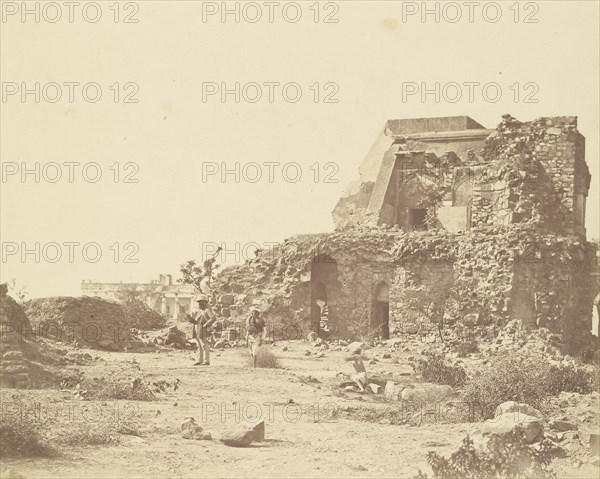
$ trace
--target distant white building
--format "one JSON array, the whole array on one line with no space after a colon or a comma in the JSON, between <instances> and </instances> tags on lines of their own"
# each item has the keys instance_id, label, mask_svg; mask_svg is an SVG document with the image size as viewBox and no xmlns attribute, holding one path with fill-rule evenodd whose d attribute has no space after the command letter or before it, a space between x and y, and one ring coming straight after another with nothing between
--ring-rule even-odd
<instances>
[{"instance_id":1,"label":"distant white building","mask_svg":"<svg viewBox=\"0 0 600 479\"><path fill-rule=\"evenodd\" d=\"M186 284L173 283L172 274L160 274L158 280L152 280L148 283L99 283L84 279L81 284L81 290L83 295L99 297L106 300L117 301L122 298L123 293L130 292L138 293L141 299L145 299L149 307L162 314L169 319L177 319L190 312L195 305L194 298L198 293L192 285Z\"/></svg>"}]
</instances>

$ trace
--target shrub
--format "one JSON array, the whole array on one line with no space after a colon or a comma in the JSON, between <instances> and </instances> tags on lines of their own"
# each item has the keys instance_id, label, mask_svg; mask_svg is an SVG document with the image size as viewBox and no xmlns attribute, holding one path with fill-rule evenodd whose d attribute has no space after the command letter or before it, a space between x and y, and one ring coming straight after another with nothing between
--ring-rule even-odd
<instances>
[{"instance_id":1,"label":"shrub","mask_svg":"<svg viewBox=\"0 0 600 479\"><path fill-rule=\"evenodd\" d=\"M256 361L256 367L261 368L279 368L280 366L275 356L272 352L270 348L264 347L260 347L257 352ZM254 364L254 359L251 355L249 364L252 365Z\"/></svg>"},{"instance_id":2,"label":"shrub","mask_svg":"<svg viewBox=\"0 0 600 479\"><path fill-rule=\"evenodd\" d=\"M506 401L524 402L538 409L542 407L545 400L550 396L557 395L562 391L569 392L590 393L594 387L594 374L582 368L576 368L572 366L560 366L550 365L542 359L528 356L510 355L491 362L486 369L475 374L467 384L464 391L464 399L477 411L481 412L484 418L493 417L496 407Z\"/></svg>"},{"instance_id":3,"label":"shrub","mask_svg":"<svg viewBox=\"0 0 600 479\"><path fill-rule=\"evenodd\" d=\"M91 446L118 443L120 434L139 435L138 418L130 414L123 417L113 410L105 411L98 403L88 408L83 404L81 414L75 413L72 404L48 400L39 401L23 398L14 403L6 403L6 406L12 404L15 408L3 407L0 428L0 458L16 458L48 456L56 456L62 451L61 446Z\"/></svg>"},{"instance_id":4,"label":"shrub","mask_svg":"<svg viewBox=\"0 0 600 479\"><path fill-rule=\"evenodd\" d=\"M39 431L39 423L30 414L23 414L21 409L18 414L6 414L3 410L2 421L0 424L0 458L13 458L43 456L49 455L49 449L42 444L42 437Z\"/></svg>"},{"instance_id":5,"label":"shrub","mask_svg":"<svg viewBox=\"0 0 600 479\"><path fill-rule=\"evenodd\" d=\"M571 365L565 366L557 366L553 365L549 368L548 375L548 392L553 395L557 395L561 392L576 392L582 394L588 394L592 392L597 388L598 378L597 371L595 375L589 370L582 368L577 368Z\"/></svg>"},{"instance_id":6,"label":"shrub","mask_svg":"<svg viewBox=\"0 0 600 479\"><path fill-rule=\"evenodd\" d=\"M138 299L128 299L122 303L125 317L129 327L141 330L153 330L165 327L166 323L166 319L164 316L150 308L146 303Z\"/></svg>"},{"instance_id":7,"label":"shrub","mask_svg":"<svg viewBox=\"0 0 600 479\"><path fill-rule=\"evenodd\" d=\"M484 418L493 417L496 407L506 401L524 402L536 408L540 407L546 393L541 386L544 384L545 376L541 361L531 358L524 358L514 355L492 361L486 369L475 374L466 386L464 392L465 399L476 411L480 411Z\"/></svg>"},{"instance_id":8,"label":"shrub","mask_svg":"<svg viewBox=\"0 0 600 479\"><path fill-rule=\"evenodd\" d=\"M434 475L434 479L473 479L496 478L517 479L533 477L540 478L552 478L556 476L549 470L549 464L553 456L549 443L542 442L539 449L530 448L524 441L522 430L517 428L506 436L493 436L489 441L486 449L482 452L475 448L473 442L468 436L464 439L461 447L448 458L443 457L432 451L428 453L427 459ZM425 479L426 477L420 470L417 479Z\"/></svg>"},{"instance_id":9,"label":"shrub","mask_svg":"<svg viewBox=\"0 0 600 479\"><path fill-rule=\"evenodd\" d=\"M417 362L412 364L414 372L421 375L424 381L434 383L448 385L452 387L459 387L464 385L467 378L465 370L459 366L452 366L446 363L444 353L434 353L430 352L425 354L425 358L420 358Z\"/></svg>"}]
</instances>

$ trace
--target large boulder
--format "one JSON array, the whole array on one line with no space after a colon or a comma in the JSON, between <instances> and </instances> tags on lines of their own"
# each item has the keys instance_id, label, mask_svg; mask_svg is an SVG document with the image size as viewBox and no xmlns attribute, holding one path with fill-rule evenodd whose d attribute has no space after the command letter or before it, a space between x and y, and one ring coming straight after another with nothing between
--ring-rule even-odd
<instances>
[{"instance_id":1,"label":"large boulder","mask_svg":"<svg viewBox=\"0 0 600 479\"><path fill-rule=\"evenodd\" d=\"M497 417L503 414L510 413L514 413L517 420L519 415L522 414L535 417L541 420L545 419L544 418L542 413L528 404L515 402L516 401L507 401L497 406L494 417Z\"/></svg>"},{"instance_id":2,"label":"large boulder","mask_svg":"<svg viewBox=\"0 0 600 479\"><path fill-rule=\"evenodd\" d=\"M167 331L164 340L164 344L168 345L172 345L183 348L187 347L187 342L186 333L178 329L177 326L171 326Z\"/></svg>"},{"instance_id":3,"label":"large boulder","mask_svg":"<svg viewBox=\"0 0 600 479\"><path fill-rule=\"evenodd\" d=\"M251 444L256 436L256 434L254 430L243 427L240 427L236 429L225 433L221 436L221 441L228 446L235 447L245 447Z\"/></svg>"},{"instance_id":4,"label":"large boulder","mask_svg":"<svg viewBox=\"0 0 600 479\"><path fill-rule=\"evenodd\" d=\"M182 437L186 439L203 440L211 440L212 438L210 432L205 432L201 426L196 423L194 417L187 417L182 423L180 427Z\"/></svg>"},{"instance_id":5,"label":"large boulder","mask_svg":"<svg viewBox=\"0 0 600 479\"><path fill-rule=\"evenodd\" d=\"M482 433L485 435L491 435L493 434L503 436L509 434L519 426L521 426L523 430L525 442L532 443L542 438L544 429L541 420L536 417L527 415L520 413L516 417L514 412L508 412L486 421L482 425Z\"/></svg>"}]
</instances>

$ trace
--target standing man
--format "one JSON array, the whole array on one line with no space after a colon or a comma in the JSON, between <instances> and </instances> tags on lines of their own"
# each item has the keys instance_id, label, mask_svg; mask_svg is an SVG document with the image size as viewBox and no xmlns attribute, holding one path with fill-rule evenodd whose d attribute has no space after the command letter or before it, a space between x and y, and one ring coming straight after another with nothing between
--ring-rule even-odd
<instances>
[{"instance_id":1,"label":"standing man","mask_svg":"<svg viewBox=\"0 0 600 479\"><path fill-rule=\"evenodd\" d=\"M248 319L246 325L246 340L250 355L253 357L253 366L256 367L257 357L257 353L262 343L265 331L265 324L262 318L260 318L260 310L257 308L252 308L250 317Z\"/></svg>"},{"instance_id":2,"label":"standing man","mask_svg":"<svg viewBox=\"0 0 600 479\"><path fill-rule=\"evenodd\" d=\"M193 324L193 338L195 338L198 346L198 361L193 365L210 365L210 360L209 355L210 351L209 347L208 338L210 334L210 329L216 318L208 303L208 297L201 293L196 300L199 310L192 315L187 315L188 320Z\"/></svg>"}]
</instances>

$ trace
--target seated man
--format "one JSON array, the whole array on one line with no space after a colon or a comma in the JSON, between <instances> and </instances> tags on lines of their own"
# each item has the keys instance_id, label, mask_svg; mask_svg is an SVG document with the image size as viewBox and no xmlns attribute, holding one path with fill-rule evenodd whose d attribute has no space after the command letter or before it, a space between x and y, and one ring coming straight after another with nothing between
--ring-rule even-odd
<instances>
[{"instance_id":1,"label":"seated man","mask_svg":"<svg viewBox=\"0 0 600 479\"><path fill-rule=\"evenodd\" d=\"M353 366L356 372L350 379L358 386L360 392L364 392L368 382L367 374L366 371L361 354L354 354L345 358L346 361L353 361Z\"/></svg>"}]
</instances>

